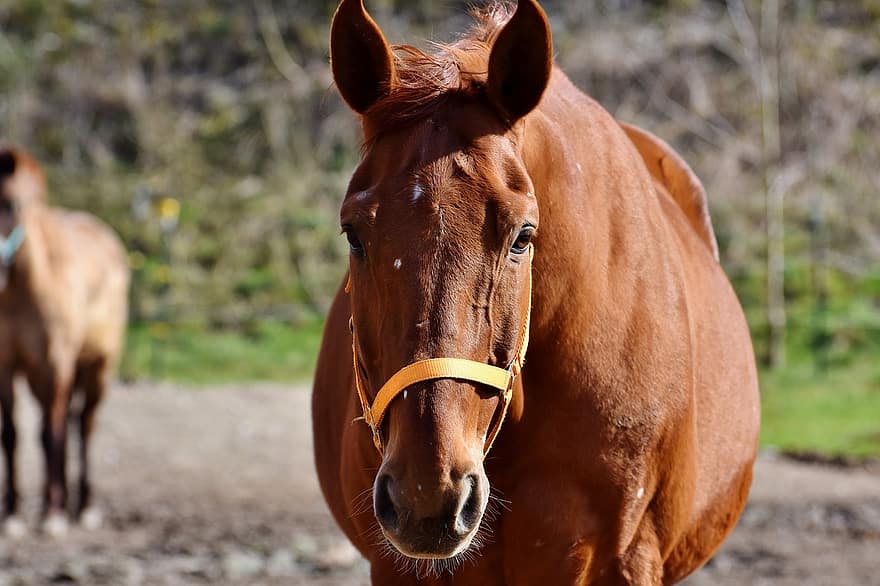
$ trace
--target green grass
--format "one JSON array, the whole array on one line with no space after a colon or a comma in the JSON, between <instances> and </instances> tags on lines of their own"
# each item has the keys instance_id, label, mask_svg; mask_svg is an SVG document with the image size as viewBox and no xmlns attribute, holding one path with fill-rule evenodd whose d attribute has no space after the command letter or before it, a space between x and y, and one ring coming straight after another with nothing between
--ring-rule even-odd
<instances>
[{"instance_id":1,"label":"green grass","mask_svg":"<svg viewBox=\"0 0 880 586\"><path fill-rule=\"evenodd\" d=\"M788 366L778 372L765 372L761 373L762 421L761 443L765 446L772 446L785 451L812 452L828 455L880 457L880 352L863 349L858 353L832 363L826 371L819 370L808 356L793 356Z\"/></svg>"},{"instance_id":2,"label":"green grass","mask_svg":"<svg viewBox=\"0 0 880 586\"><path fill-rule=\"evenodd\" d=\"M254 327L247 333L220 331L208 331L195 327L153 324L149 326L133 326L128 333L126 354L120 366L120 376L125 379L139 379L166 380L193 385L205 385L251 381L309 381L312 377L319 348L323 324L320 320L314 319L297 325L269 322Z\"/></svg>"}]
</instances>

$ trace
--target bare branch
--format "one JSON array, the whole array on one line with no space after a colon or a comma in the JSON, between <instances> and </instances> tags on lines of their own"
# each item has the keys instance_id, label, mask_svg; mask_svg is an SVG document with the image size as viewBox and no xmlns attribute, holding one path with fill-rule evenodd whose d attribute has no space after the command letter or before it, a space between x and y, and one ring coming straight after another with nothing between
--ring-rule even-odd
<instances>
[{"instance_id":1,"label":"bare branch","mask_svg":"<svg viewBox=\"0 0 880 586\"><path fill-rule=\"evenodd\" d=\"M306 72L293 58L288 50L281 34L278 22L270 0L254 0L254 4L260 33L272 62L281 75L291 83L297 91L302 89L308 78Z\"/></svg>"},{"instance_id":2,"label":"bare branch","mask_svg":"<svg viewBox=\"0 0 880 586\"><path fill-rule=\"evenodd\" d=\"M729 15L736 31L746 58L749 63L749 72L752 77L755 88L761 93L763 86L763 80L760 73L762 69L761 65L762 61L761 48L756 31L742 0L728 0L726 4Z\"/></svg>"},{"instance_id":3,"label":"bare branch","mask_svg":"<svg viewBox=\"0 0 880 586\"><path fill-rule=\"evenodd\" d=\"M717 138L719 135L727 139L735 138L728 130L707 119L695 114L690 110L682 106L668 95L661 87L659 76L654 76L654 82L651 88L644 87L651 102L656 107L668 118L673 120L716 149L721 150L721 146ZM641 85L646 86L639 80Z\"/></svg>"}]
</instances>

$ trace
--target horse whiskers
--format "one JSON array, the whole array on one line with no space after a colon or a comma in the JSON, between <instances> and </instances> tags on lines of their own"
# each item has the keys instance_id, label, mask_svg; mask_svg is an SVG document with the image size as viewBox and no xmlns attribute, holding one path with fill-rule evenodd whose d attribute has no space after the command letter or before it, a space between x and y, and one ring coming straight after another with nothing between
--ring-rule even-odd
<instances>
[{"instance_id":1,"label":"horse whiskers","mask_svg":"<svg viewBox=\"0 0 880 586\"><path fill-rule=\"evenodd\" d=\"M381 528L377 523L373 523L370 528L365 531L360 536L369 543L371 547L379 551L382 558L388 558L392 553L393 548L387 540Z\"/></svg>"},{"instance_id":2,"label":"horse whiskers","mask_svg":"<svg viewBox=\"0 0 880 586\"><path fill-rule=\"evenodd\" d=\"M465 561L463 554L447 559L415 559L404 556L395 550L393 550L397 570L402 573L408 573L413 575L419 580L431 577L438 578L445 573L452 573Z\"/></svg>"},{"instance_id":3,"label":"horse whiskers","mask_svg":"<svg viewBox=\"0 0 880 586\"><path fill-rule=\"evenodd\" d=\"M507 511L511 510L512 501L505 499L501 490L494 486L492 486L490 490L489 499L490 504L494 503L502 508Z\"/></svg>"},{"instance_id":4,"label":"horse whiskers","mask_svg":"<svg viewBox=\"0 0 880 586\"><path fill-rule=\"evenodd\" d=\"M482 548L488 543L492 543L492 538L494 534L494 529L491 524L495 521L495 518L491 518L485 515L479 526L468 549L463 552L460 555L468 554L470 560L480 557Z\"/></svg>"},{"instance_id":5,"label":"horse whiskers","mask_svg":"<svg viewBox=\"0 0 880 586\"><path fill-rule=\"evenodd\" d=\"M484 522L481 526L481 531L486 525L486 520L490 523L497 521L506 512L511 512L512 502L504 497L502 491L495 486L491 485L487 505L484 514Z\"/></svg>"},{"instance_id":6,"label":"horse whiskers","mask_svg":"<svg viewBox=\"0 0 880 586\"><path fill-rule=\"evenodd\" d=\"M373 487L370 486L354 497L351 502L351 513L349 514L349 518L353 518L369 512L372 508L372 495Z\"/></svg>"}]
</instances>

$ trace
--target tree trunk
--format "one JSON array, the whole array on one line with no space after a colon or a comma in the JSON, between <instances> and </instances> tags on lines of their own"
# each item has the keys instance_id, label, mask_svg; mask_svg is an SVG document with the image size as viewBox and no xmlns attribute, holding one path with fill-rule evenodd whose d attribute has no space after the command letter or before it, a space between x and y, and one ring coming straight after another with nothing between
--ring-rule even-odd
<instances>
[{"instance_id":1,"label":"tree trunk","mask_svg":"<svg viewBox=\"0 0 880 586\"><path fill-rule=\"evenodd\" d=\"M788 186L782 176L782 151L780 131L779 28L779 11L778 0L765 0L762 4L761 29L761 72L762 130L765 155L765 165L767 276L767 315L768 319L767 366L774 369L785 365L785 355L786 312L785 308L784 285L785 252L784 243L784 199Z\"/></svg>"}]
</instances>

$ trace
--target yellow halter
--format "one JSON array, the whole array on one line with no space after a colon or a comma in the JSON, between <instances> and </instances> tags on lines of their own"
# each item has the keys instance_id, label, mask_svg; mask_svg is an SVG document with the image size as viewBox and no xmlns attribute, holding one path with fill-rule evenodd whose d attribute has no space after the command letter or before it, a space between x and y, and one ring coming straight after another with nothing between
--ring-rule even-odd
<instances>
[{"instance_id":1,"label":"yellow halter","mask_svg":"<svg viewBox=\"0 0 880 586\"><path fill-rule=\"evenodd\" d=\"M528 345L531 310L533 245L529 245L528 307L515 357L506 369L470 360L457 358L431 358L407 365L394 374L381 388L371 406L361 383L357 344L352 315L350 320L355 384L363 412L363 419L371 429L374 445L381 455L384 450L380 428L386 412L393 399L409 386L423 381L446 378L462 379L492 387L500 391L500 402L491 431L487 435L483 449L484 458L489 451L503 423L512 398L514 382L521 372ZM349 275L346 292L351 291L351 280Z\"/></svg>"}]
</instances>

